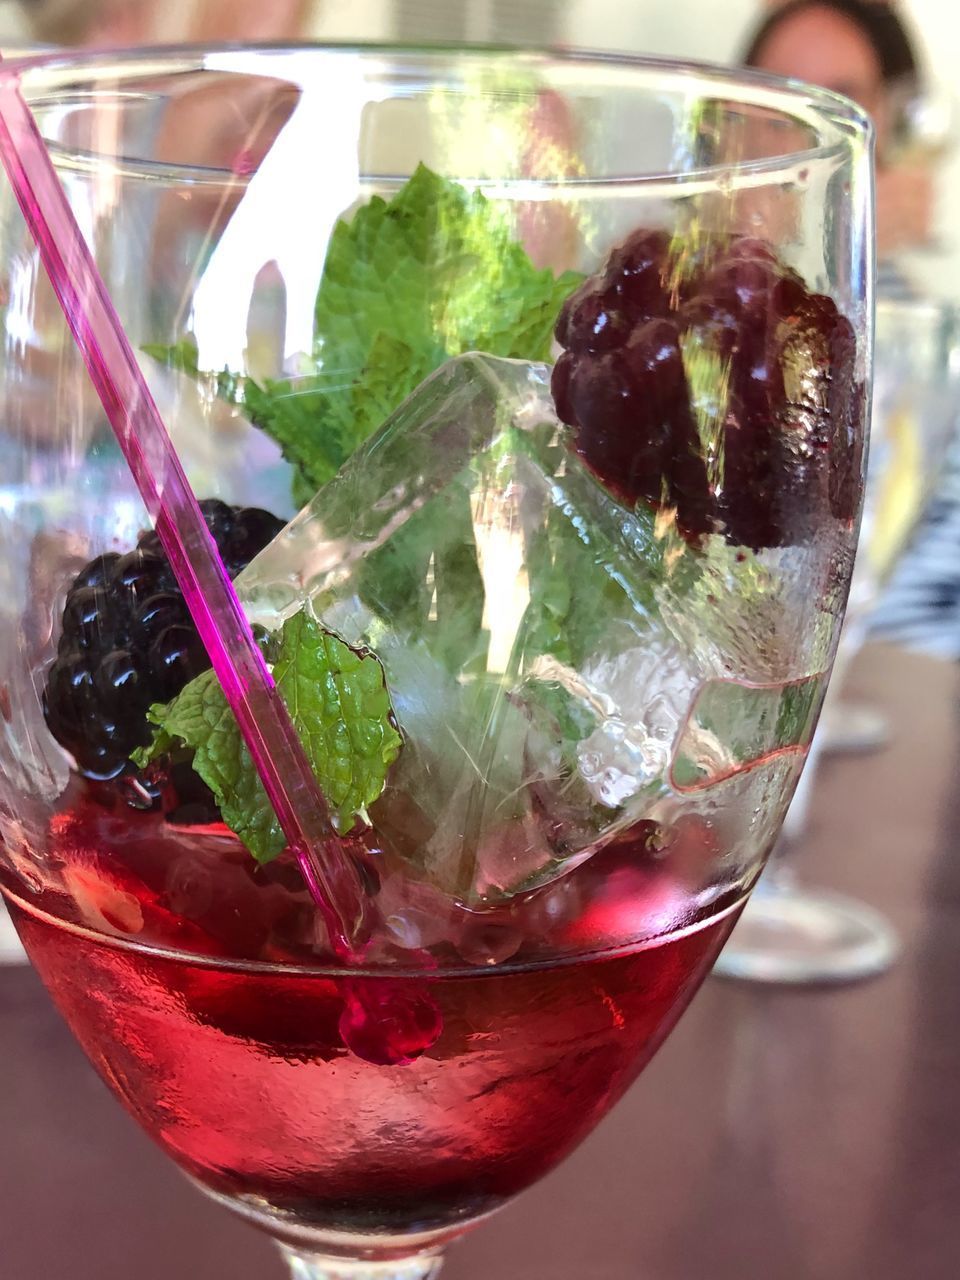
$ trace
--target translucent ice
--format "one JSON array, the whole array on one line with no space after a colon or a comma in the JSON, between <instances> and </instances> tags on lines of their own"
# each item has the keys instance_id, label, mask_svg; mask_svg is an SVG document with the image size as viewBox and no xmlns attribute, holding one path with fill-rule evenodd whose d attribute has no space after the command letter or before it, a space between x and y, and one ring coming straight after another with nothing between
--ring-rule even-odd
<instances>
[{"instance_id":1,"label":"translucent ice","mask_svg":"<svg viewBox=\"0 0 960 1280\"><path fill-rule=\"evenodd\" d=\"M640 821L673 795L670 767L701 685L724 668L723 629L707 644L708 610L719 610L737 641L737 666L748 665L747 642L758 606L731 569L709 576L710 548L690 546L664 518L626 509L611 497L574 452L554 414L547 367L469 354L449 362L423 384L241 576L237 585L252 620L270 629L304 606L349 642L371 647L381 659L405 746L369 816L379 845L437 888L467 904L487 903L552 879Z\"/></svg>"},{"instance_id":2,"label":"translucent ice","mask_svg":"<svg viewBox=\"0 0 960 1280\"><path fill-rule=\"evenodd\" d=\"M593 696L595 706L602 711L597 728L577 746L578 767L592 795L602 804L615 808L627 802L645 786L661 777L669 766L674 747L699 681L686 656L675 646L654 642L587 666L583 677Z\"/></svg>"}]
</instances>

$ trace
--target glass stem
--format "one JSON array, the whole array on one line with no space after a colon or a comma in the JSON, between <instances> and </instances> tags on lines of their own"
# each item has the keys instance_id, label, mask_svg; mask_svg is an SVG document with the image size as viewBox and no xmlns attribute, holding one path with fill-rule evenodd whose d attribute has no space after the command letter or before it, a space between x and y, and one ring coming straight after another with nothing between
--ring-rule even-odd
<instances>
[{"instance_id":1,"label":"glass stem","mask_svg":"<svg viewBox=\"0 0 960 1280\"><path fill-rule=\"evenodd\" d=\"M286 1245L279 1245L289 1268L291 1280L432 1280L439 1275L443 1258L440 1253L420 1254L409 1258L384 1262L343 1259L298 1250Z\"/></svg>"}]
</instances>

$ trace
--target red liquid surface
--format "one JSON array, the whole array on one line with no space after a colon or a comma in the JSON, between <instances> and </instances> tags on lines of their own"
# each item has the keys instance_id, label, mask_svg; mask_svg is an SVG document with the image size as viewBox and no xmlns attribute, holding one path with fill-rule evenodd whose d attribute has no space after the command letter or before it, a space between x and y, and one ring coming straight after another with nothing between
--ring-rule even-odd
<instances>
[{"instance_id":1,"label":"red liquid surface","mask_svg":"<svg viewBox=\"0 0 960 1280\"><path fill-rule=\"evenodd\" d=\"M524 944L502 965L474 966L446 958L433 972L346 974L287 955L278 964L270 922L298 920L299 894L243 876L261 911L237 910L219 923L210 901L179 871L164 889L151 888L149 871L163 843L151 816L131 814L127 841L108 859L83 846L69 820L60 853L75 900L51 893L11 902L14 919L35 966L96 1068L140 1123L188 1173L274 1229L294 1226L327 1240L385 1237L442 1240L538 1179L585 1137L646 1064L694 993L737 917L735 907L638 943L626 936L633 920L668 900L667 874L629 850L573 872L564 892L579 894L567 941L620 938L618 951L545 960ZM439 1020L427 1050L404 1065L378 1065L349 1051L343 1034L381 1006ZM199 857L186 835L166 841L167 856ZM201 912L173 909L192 900L207 904ZM234 866L229 846L221 841L218 857ZM243 917L254 920L256 945L247 937Z\"/></svg>"}]
</instances>

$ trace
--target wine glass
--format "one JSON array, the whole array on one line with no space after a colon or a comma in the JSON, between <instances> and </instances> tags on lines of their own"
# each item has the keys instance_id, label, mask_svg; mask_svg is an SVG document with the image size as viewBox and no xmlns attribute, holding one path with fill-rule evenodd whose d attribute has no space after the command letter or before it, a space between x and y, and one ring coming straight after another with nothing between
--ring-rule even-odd
<instances>
[{"instance_id":1,"label":"wine glass","mask_svg":"<svg viewBox=\"0 0 960 1280\"><path fill-rule=\"evenodd\" d=\"M932 494L956 429L960 400L960 354L955 307L930 301L877 300L875 336L876 370L874 379L871 445L860 546L830 688L803 778L784 821L780 843L754 895L716 965L717 973L735 978L782 983L851 982L886 971L896 959L900 946L894 928L879 912L856 899L803 883L798 866L818 768L829 752L872 749L885 743L888 731L884 716L870 705L848 704L843 696L844 679L880 608L884 591Z\"/></svg>"},{"instance_id":2,"label":"wine glass","mask_svg":"<svg viewBox=\"0 0 960 1280\"><path fill-rule=\"evenodd\" d=\"M350 964L339 958L243 749L171 571L110 436L12 198L1 208L3 531L0 754L3 892L28 953L91 1061L130 1112L202 1190L275 1238L298 1278L433 1276L446 1245L558 1163L613 1105L662 1042L721 948L776 836L803 764L831 667L851 571L860 507L871 310L870 127L852 104L827 93L712 68L586 56L301 46L162 49L36 59L18 72L28 99L337 822L336 855L355 866L368 900Z\"/></svg>"}]
</instances>

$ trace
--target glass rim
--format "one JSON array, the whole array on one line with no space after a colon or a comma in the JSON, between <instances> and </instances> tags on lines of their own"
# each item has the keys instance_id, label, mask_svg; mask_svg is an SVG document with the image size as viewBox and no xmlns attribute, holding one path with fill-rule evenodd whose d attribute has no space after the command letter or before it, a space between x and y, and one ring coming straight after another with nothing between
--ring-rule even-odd
<instances>
[{"instance_id":1,"label":"glass rim","mask_svg":"<svg viewBox=\"0 0 960 1280\"><path fill-rule=\"evenodd\" d=\"M676 89L699 82L714 100L759 107L812 130L819 141L814 145L735 162L717 162L681 171L657 170L598 178L566 177L560 180L522 179L523 184L567 189L604 184L679 187L714 181L735 170L742 184L744 177L768 178L789 168L839 157L857 143L872 148L875 130L868 114L851 99L825 88L751 69L708 62L576 48L554 50L508 45L454 45L389 42L295 41L174 43L136 48L125 47L90 50L59 49L0 61L0 84L16 79L30 108L58 101L57 89L75 91L85 78L92 88L107 73L133 81L191 70L256 76L249 60L305 55L368 59L393 59L399 64L431 64L450 68L472 62L485 66L511 65L560 73L582 71L596 76L622 74L625 83L641 89L645 81L672 80ZM123 176L157 180L160 175L175 175L180 182L241 184L246 178L228 169L155 160L70 147L45 139L56 164L82 157ZM224 60L236 57L248 65L230 67ZM273 78L296 82L280 73Z\"/></svg>"},{"instance_id":2,"label":"glass rim","mask_svg":"<svg viewBox=\"0 0 960 1280\"><path fill-rule=\"evenodd\" d=\"M225 957L149 941L144 942L131 935L105 933L88 925L69 920L34 902L0 878L0 910L6 901L45 925L99 947L147 957L151 961L186 963L203 969L268 976L294 976L315 979L337 979L344 978L440 982L463 979L481 980L612 959L656 948L663 940L663 933L652 933L624 944L551 953L517 964L508 960L493 965L471 964L464 961L430 968L400 963L393 965L383 963L349 966L329 960L320 960L314 964L301 960L291 962ZM671 939L687 938L710 924L718 923L740 908L748 895L740 882L733 887L737 895L730 901L731 892L721 894L715 902L707 904L707 911L668 933Z\"/></svg>"}]
</instances>

